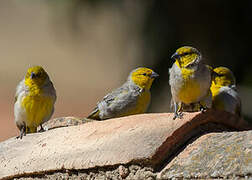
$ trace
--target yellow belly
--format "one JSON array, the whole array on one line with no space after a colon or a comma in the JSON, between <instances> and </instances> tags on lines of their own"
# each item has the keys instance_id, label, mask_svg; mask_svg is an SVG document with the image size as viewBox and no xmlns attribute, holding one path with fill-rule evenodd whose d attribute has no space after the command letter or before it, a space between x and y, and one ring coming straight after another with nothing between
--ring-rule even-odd
<instances>
[{"instance_id":1,"label":"yellow belly","mask_svg":"<svg viewBox=\"0 0 252 180\"><path fill-rule=\"evenodd\" d=\"M188 80L182 87L179 92L178 95L179 99L183 102L187 104L194 102L196 102L199 98L201 95L200 89L200 85L194 80Z\"/></svg>"},{"instance_id":2,"label":"yellow belly","mask_svg":"<svg viewBox=\"0 0 252 180\"><path fill-rule=\"evenodd\" d=\"M182 87L180 89L177 95L179 100L187 104L192 103L197 101L201 95L200 88L200 86L196 80L191 78L192 76L195 72L193 69L183 68L181 68L181 73L184 83ZM177 66L180 67L180 66L176 61Z\"/></svg>"},{"instance_id":3,"label":"yellow belly","mask_svg":"<svg viewBox=\"0 0 252 180\"><path fill-rule=\"evenodd\" d=\"M145 113L147 109L150 102L151 96L149 91L144 91L139 97L137 101L137 105L136 106L131 108L130 110L125 113L121 114L120 117L130 115Z\"/></svg>"},{"instance_id":4,"label":"yellow belly","mask_svg":"<svg viewBox=\"0 0 252 180\"><path fill-rule=\"evenodd\" d=\"M26 123L26 125L29 129L31 133L36 132L36 128L43 122L44 118L48 117L51 113L53 108L53 99L47 96L37 95L34 96L27 96L23 99L22 104L23 108L25 109L27 118Z\"/></svg>"},{"instance_id":5,"label":"yellow belly","mask_svg":"<svg viewBox=\"0 0 252 180\"><path fill-rule=\"evenodd\" d=\"M210 89L211 89L212 95L212 101L213 105L212 105L214 109L223 110L225 110L225 106L223 100L224 99L222 99L218 96L220 89L219 87L215 87L213 84Z\"/></svg>"}]
</instances>

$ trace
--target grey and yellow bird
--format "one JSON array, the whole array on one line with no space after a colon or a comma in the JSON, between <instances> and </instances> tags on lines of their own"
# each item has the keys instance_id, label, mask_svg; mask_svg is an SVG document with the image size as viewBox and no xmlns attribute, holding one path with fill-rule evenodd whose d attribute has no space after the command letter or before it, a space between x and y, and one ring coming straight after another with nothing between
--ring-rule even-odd
<instances>
[{"instance_id":1,"label":"grey and yellow bird","mask_svg":"<svg viewBox=\"0 0 252 180\"><path fill-rule=\"evenodd\" d=\"M45 70L40 66L29 67L24 78L18 85L16 89L15 99L14 110L15 121L17 126L20 131L20 135L16 138L21 138L28 133L33 133L37 131L37 127L40 126L42 130L42 124L50 119L54 111L54 106L56 99L56 92L54 86Z\"/></svg>"},{"instance_id":2,"label":"grey and yellow bird","mask_svg":"<svg viewBox=\"0 0 252 180\"><path fill-rule=\"evenodd\" d=\"M191 107L192 104L197 105L201 111L205 110L207 108L211 108L212 104L210 87L211 83L211 71L207 65L202 61L202 57L200 52L195 48L189 46L185 46L176 50L176 51L171 57L175 62L169 70L169 83L171 88L172 100L171 104L174 108L174 119L182 116L182 112L186 111L186 107Z\"/></svg>"},{"instance_id":3,"label":"grey and yellow bird","mask_svg":"<svg viewBox=\"0 0 252 180\"><path fill-rule=\"evenodd\" d=\"M212 98L213 105L213 109L223 110L237 115L241 117L241 100L237 91L236 86L235 77L230 69L229 69L225 67L218 67L213 70L214 74L211 86Z\"/></svg>"},{"instance_id":4,"label":"grey and yellow bird","mask_svg":"<svg viewBox=\"0 0 252 180\"><path fill-rule=\"evenodd\" d=\"M151 97L150 89L155 78L159 75L152 70L144 67L140 67L131 71L126 82L121 86L105 96L101 101L97 103L97 105L87 118L98 120L103 120L111 118L122 117L124 116L138 114L146 112L147 109L150 103Z\"/></svg>"}]
</instances>

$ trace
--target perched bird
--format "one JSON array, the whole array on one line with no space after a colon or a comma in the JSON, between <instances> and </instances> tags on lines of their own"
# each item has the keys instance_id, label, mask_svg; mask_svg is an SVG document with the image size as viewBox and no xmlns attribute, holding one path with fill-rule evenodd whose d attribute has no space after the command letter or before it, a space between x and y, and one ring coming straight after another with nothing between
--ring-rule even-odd
<instances>
[{"instance_id":1,"label":"perched bird","mask_svg":"<svg viewBox=\"0 0 252 180\"><path fill-rule=\"evenodd\" d=\"M215 74L214 73L214 77L212 81L211 87L213 107L215 109L223 110L241 116L241 101L236 89L235 78L232 72L232 71L225 67L218 67L213 70Z\"/></svg>"},{"instance_id":2,"label":"perched bird","mask_svg":"<svg viewBox=\"0 0 252 180\"><path fill-rule=\"evenodd\" d=\"M183 111L188 112L197 112L201 110L205 110L200 108L205 107L209 108L212 107L212 95L211 90L210 90L205 98L204 98L199 102L187 104L181 103L181 107ZM212 67L208 65L206 65L209 69L211 73L211 79L212 79L215 73L214 72ZM172 102L171 107L173 104Z\"/></svg>"},{"instance_id":3,"label":"perched bird","mask_svg":"<svg viewBox=\"0 0 252 180\"><path fill-rule=\"evenodd\" d=\"M174 106L174 120L178 117L182 118L182 112L186 110L186 107L190 107L193 104L198 104L199 110L203 111L207 108L211 108L212 103L211 100L211 94L210 90L211 80L211 71L208 66L203 63L201 54L198 50L189 46L185 46L180 48L173 54L171 58L176 61L169 70L170 77L169 78L169 83L171 87L172 101L171 106Z\"/></svg>"},{"instance_id":4,"label":"perched bird","mask_svg":"<svg viewBox=\"0 0 252 180\"><path fill-rule=\"evenodd\" d=\"M40 126L42 131L42 123L48 121L52 115L54 111L54 106L56 99L56 92L54 88L53 84L50 80L49 76L43 68L39 66L35 66L28 69L24 78L18 85L16 89L14 109L15 122L20 131L20 135L16 138L21 138L28 133L33 133L37 131L37 127Z\"/></svg>"},{"instance_id":5,"label":"perched bird","mask_svg":"<svg viewBox=\"0 0 252 180\"><path fill-rule=\"evenodd\" d=\"M152 70L148 68L141 67L134 70L130 73L126 82L121 86L105 96L101 101L97 103L97 105L87 118L101 120L112 118L119 117L136 114L144 113L147 109L151 100L151 96L150 89L154 79L159 76L159 75Z\"/></svg>"}]
</instances>

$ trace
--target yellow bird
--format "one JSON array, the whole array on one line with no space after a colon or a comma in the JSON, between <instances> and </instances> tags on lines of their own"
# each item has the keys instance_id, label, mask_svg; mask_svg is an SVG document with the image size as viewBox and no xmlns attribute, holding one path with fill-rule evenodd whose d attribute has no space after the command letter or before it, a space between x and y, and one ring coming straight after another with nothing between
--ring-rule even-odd
<instances>
[{"instance_id":1,"label":"yellow bird","mask_svg":"<svg viewBox=\"0 0 252 180\"><path fill-rule=\"evenodd\" d=\"M147 109L151 100L151 96L150 89L154 79L159 75L152 70L144 67L141 67L134 70L130 73L126 82L120 87L105 96L97 105L87 118L101 120L112 118L119 117L136 114L144 113Z\"/></svg>"},{"instance_id":2,"label":"yellow bird","mask_svg":"<svg viewBox=\"0 0 252 180\"><path fill-rule=\"evenodd\" d=\"M211 72L208 66L203 63L201 53L196 49L189 46L185 46L180 48L173 54L171 58L176 61L169 70L170 77L169 79L169 83L171 87L172 101L171 106L174 106L174 120L178 117L182 118L182 112L187 109L184 107L189 107L193 104L198 104L202 112L207 108L211 108L212 103L211 100L211 94L210 90L211 80Z\"/></svg>"},{"instance_id":3,"label":"yellow bird","mask_svg":"<svg viewBox=\"0 0 252 180\"><path fill-rule=\"evenodd\" d=\"M28 133L33 133L37 131L37 127L40 126L42 131L42 124L50 119L54 111L54 106L56 99L56 92L52 83L48 75L44 69L40 66L35 66L28 69L24 78L18 85L16 91L15 97L14 112L15 120L16 124L20 131L20 135L16 138L21 138Z\"/></svg>"},{"instance_id":4,"label":"yellow bird","mask_svg":"<svg viewBox=\"0 0 252 180\"><path fill-rule=\"evenodd\" d=\"M213 107L215 109L223 110L231 113L236 114L241 117L241 101L237 91L235 82L235 78L232 72L232 71L225 67L218 67L213 70L214 74L211 86L212 97Z\"/></svg>"}]
</instances>

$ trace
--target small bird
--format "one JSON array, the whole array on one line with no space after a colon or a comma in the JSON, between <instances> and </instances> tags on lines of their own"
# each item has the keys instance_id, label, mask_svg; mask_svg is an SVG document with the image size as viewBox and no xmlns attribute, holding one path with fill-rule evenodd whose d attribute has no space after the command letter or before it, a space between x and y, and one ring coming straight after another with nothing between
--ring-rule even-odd
<instances>
[{"instance_id":1,"label":"small bird","mask_svg":"<svg viewBox=\"0 0 252 180\"><path fill-rule=\"evenodd\" d=\"M195 48L189 46L185 46L180 48L173 54L171 58L176 61L169 70L170 77L169 78L169 83L171 87L172 101L170 106L174 106L174 119L182 117L182 112L186 110L186 107L190 107L193 104L198 104L199 110L203 111L208 108L211 108L212 103L211 100L211 94L210 90L211 80L211 71L208 66L203 63L201 53Z\"/></svg>"},{"instance_id":2,"label":"small bird","mask_svg":"<svg viewBox=\"0 0 252 180\"><path fill-rule=\"evenodd\" d=\"M212 95L213 109L217 109L222 110L241 116L241 100L238 94L236 87L235 78L231 70L225 67L218 67L213 70L215 74L214 73L214 77L212 81L211 88Z\"/></svg>"},{"instance_id":3,"label":"small bird","mask_svg":"<svg viewBox=\"0 0 252 180\"><path fill-rule=\"evenodd\" d=\"M201 110L202 106L205 107L209 108L212 107L212 95L211 91L209 91L206 97L201 100L199 104L197 101L197 103L193 103L187 104L181 103L181 107L183 111L188 112L197 112ZM209 69L211 73L211 79L212 79L214 74L216 73L214 72L212 67L208 65L206 65Z\"/></svg>"},{"instance_id":4,"label":"small bird","mask_svg":"<svg viewBox=\"0 0 252 180\"><path fill-rule=\"evenodd\" d=\"M150 102L151 96L150 89L154 79L159 76L159 75L152 70L144 67L140 67L130 72L127 81L121 86L105 96L101 101L97 103L97 105L87 118L98 120L102 120L130 115L138 114L146 112Z\"/></svg>"},{"instance_id":5,"label":"small bird","mask_svg":"<svg viewBox=\"0 0 252 180\"><path fill-rule=\"evenodd\" d=\"M21 138L27 134L25 133L34 133L37 131L37 127L40 126L42 131L43 129L42 124L50 119L54 111L54 106L56 99L56 92L54 87L46 71L40 66L29 67L24 78L18 85L16 89L15 99L14 110L15 121L17 126L20 131L20 135L17 138L23 139Z\"/></svg>"}]
</instances>

